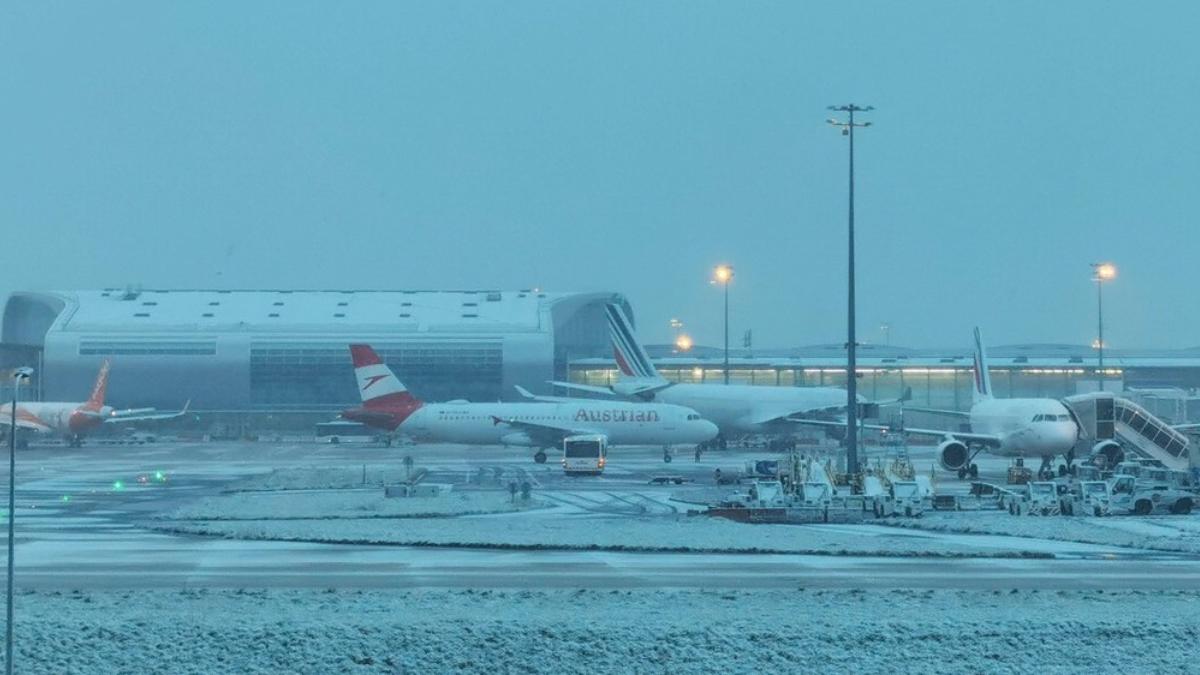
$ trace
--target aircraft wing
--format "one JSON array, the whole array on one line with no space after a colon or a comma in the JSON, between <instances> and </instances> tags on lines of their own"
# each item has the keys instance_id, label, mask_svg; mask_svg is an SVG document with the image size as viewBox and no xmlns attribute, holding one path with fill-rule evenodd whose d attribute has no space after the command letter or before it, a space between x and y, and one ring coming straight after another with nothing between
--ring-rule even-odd
<instances>
[{"instance_id":1,"label":"aircraft wing","mask_svg":"<svg viewBox=\"0 0 1200 675\"><path fill-rule=\"evenodd\" d=\"M607 387L596 386L592 385L585 385L559 381L548 381L549 384L566 389L604 395L614 398L617 394Z\"/></svg>"},{"instance_id":2,"label":"aircraft wing","mask_svg":"<svg viewBox=\"0 0 1200 675\"><path fill-rule=\"evenodd\" d=\"M813 419L808 416L832 416L845 412L845 405L814 408L800 410L790 409L761 412L743 422L753 425L776 423L802 423L810 421L819 421L819 417ZM839 425L844 425L844 422L832 422Z\"/></svg>"},{"instance_id":3,"label":"aircraft wing","mask_svg":"<svg viewBox=\"0 0 1200 675\"><path fill-rule=\"evenodd\" d=\"M846 406L840 403L836 405L809 408L800 410L792 409L780 409L760 413L747 421L752 424L795 423L803 419L827 417L844 413ZM860 408L869 405L880 407L901 404L911 399L912 387L907 387L900 397L892 399L880 399L860 402Z\"/></svg>"},{"instance_id":4,"label":"aircraft wing","mask_svg":"<svg viewBox=\"0 0 1200 675\"><path fill-rule=\"evenodd\" d=\"M931 436L943 439L952 439L961 441L965 443L994 447L1001 445L1001 439L998 435L944 430L906 427L901 428L878 424L863 423L860 427L867 429L926 436ZM845 428L847 423L843 420L837 421L800 419L789 419L789 421L804 425Z\"/></svg>"},{"instance_id":5,"label":"aircraft wing","mask_svg":"<svg viewBox=\"0 0 1200 675\"><path fill-rule=\"evenodd\" d=\"M941 415L964 418L969 418L970 414L969 412L954 410L929 408L910 406L904 406L905 411L910 411Z\"/></svg>"},{"instance_id":6,"label":"aircraft wing","mask_svg":"<svg viewBox=\"0 0 1200 675\"><path fill-rule=\"evenodd\" d=\"M533 440L551 445L558 445L565 437L580 434L594 434L601 433L593 429L564 427L554 425L531 422L523 420L493 416L493 425L506 425L526 433Z\"/></svg>"},{"instance_id":7,"label":"aircraft wing","mask_svg":"<svg viewBox=\"0 0 1200 675\"><path fill-rule=\"evenodd\" d=\"M17 428L33 431L39 433L46 433L52 431L51 427L35 416L25 414L18 408L18 415L16 421ZM10 426L10 417L8 414L0 415L0 426L5 427Z\"/></svg>"},{"instance_id":8,"label":"aircraft wing","mask_svg":"<svg viewBox=\"0 0 1200 675\"><path fill-rule=\"evenodd\" d=\"M125 423L143 421L175 419L186 415L190 406L190 399L180 411L172 412L159 412L154 408L147 408L115 410L103 421L106 423Z\"/></svg>"},{"instance_id":9,"label":"aircraft wing","mask_svg":"<svg viewBox=\"0 0 1200 675\"><path fill-rule=\"evenodd\" d=\"M535 394L518 385L514 385L514 387L522 398L532 401L545 402L567 402L578 401L579 399L568 397L540 395Z\"/></svg>"}]
</instances>

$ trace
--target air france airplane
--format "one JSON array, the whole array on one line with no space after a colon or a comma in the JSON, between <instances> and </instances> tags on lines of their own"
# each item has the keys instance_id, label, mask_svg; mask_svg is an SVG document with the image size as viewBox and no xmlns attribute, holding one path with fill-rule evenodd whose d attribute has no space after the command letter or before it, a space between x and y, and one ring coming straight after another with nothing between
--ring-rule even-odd
<instances>
[{"instance_id":1,"label":"air france airplane","mask_svg":"<svg viewBox=\"0 0 1200 675\"><path fill-rule=\"evenodd\" d=\"M1080 437L1081 425L1069 408L1059 400L1048 398L1022 398L994 399L981 332L976 328L974 332L974 385L971 409L967 412L948 410L908 407L912 410L965 418L969 423L969 432L905 427L903 431L912 434L933 436L943 438L937 449L937 460L945 470L957 472L960 478L978 476L978 467L973 460L981 452L1000 457L1042 457L1041 475L1047 475L1054 458L1064 455L1068 464L1059 470L1062 474L1073 460L1076 444ZM880 425L864 424L863 428L890 429ZM844 421L826 424L844 426Z\"/></svg>"},{"instance_id":2,"label":"air france airplane","mask_svg":"<svg viewBox=\"0 0 1200 675\"><path fill-rule=\"evenodd\" d=\"M550 384L567 389L685 406L695 410L721 428L721 441L743 435L754 434L790 436L799 417L817 415L832 415L845 410L847 393L845 389L826 387L773 387L731 384L702 384L674 383L665 378L655 369L642 345L636 339L630 322L620 305L608 304L606 310L615 360L620 371L620 378L611 388L555 381Z\"/></svg>"},{"instance_id":3,"label":"air france airplane","mask_svg":"<svg viewBox=\"0 0 1200 675\"><path fill-rule=\"evenodd\" d=\"M370 346L356 343L350 347L362 401L361 407L344 411L341 417L392 433L399 433L421 442L520 446L536 448L535 462L546 462L545 448L560 446L565 437L583 434L605 435L609 445L663 445L665 461L670 461L670 445L697 445L715 438L718 428L693 410L681 406L660 404L577 400L557 402L475 403L460 401L426 403L413 396Z\"/></svg>"}]
</instances>

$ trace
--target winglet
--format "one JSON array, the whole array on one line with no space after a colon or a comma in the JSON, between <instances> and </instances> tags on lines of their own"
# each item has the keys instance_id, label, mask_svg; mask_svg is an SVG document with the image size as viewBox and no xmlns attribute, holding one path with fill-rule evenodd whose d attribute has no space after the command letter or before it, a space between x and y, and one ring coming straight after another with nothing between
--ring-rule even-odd
<instances>
[{"instance_id":1,"label":"winglet","mask_svg":"<svg viewBox=\"0 0 1200 675\"><path fill-rule=\"evenodd\" d=\"M525 399L536 400L537 397L526 389L518 385L514 385L514 387L519 394Z\"/></svg>"}]
</instances>

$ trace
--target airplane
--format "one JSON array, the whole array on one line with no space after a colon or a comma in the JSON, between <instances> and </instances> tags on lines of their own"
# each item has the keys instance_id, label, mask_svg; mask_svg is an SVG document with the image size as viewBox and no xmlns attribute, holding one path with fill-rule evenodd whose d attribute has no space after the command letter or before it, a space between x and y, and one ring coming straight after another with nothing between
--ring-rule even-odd
<instances>
[{"instance_id":1,"label":"airplane","mask_svg":"<svg viewBox=\"0 0 1200 675\"><path fill-rule=\"evenodd\" d=\"M190 400L180 412L158 413L155 408L144 408L117 410L104 403L110 368L110 362L106 359L101 366L90 397L84 402L19 402L16 411L16 429L62 436L70 447L81 447L83 434L105 423L124 423L140 421L172 419L186 415ZM10 427L12 418L12 402L0 405L0 426Z\"/></svg>"},{"instance_id":2,"label":"airplane","mask_svg":"<svg viewBox=\"0 0 1200 675\"><path fill-rule=\"evenodd\" d=\"M340 417L392 433L400 433L416 441L532 447L536 449L534 459L538 464L546 462L545 448L560 446L565 437L582 434L598 434L606 437L609 445L661 445L664 449L664 461L671 462L670 445L701 444L717 436L718 428L693 410L680 406L660 404L579 400L556 402L474 403L464 401L429 403L420 400L411 393L368 344L352 344L350 348L363 406L343 411Z\"/></svg>"},{"instance_id":3,"label":"airplane","mask_svg":"<svg viewBox=\"0 0 1200 675\"><path fill-rule=\"evenodd\" d=\"M557 381L549 382L554 386L569 390L686 406L695 410L720 428L717 446L723 450L727 440L738 436L757 434L780 437L791 435L799 418L807 416L833 415L846 409L846 389L829 387L772 387L732 384L695 384L671 382L658 373L641 344L637 341L630 321L619 304L607 304L606 312L615 359L621 376L610 388ZM539 400L564 400L552 397L538 397Z\"/></svg>"},{"instance_id":4,"label":"airplane","mask_svg":"<svg viewBox=\"0 0 1200 675\"><path fill-rule=\"evenodd\" d=\"M957 473L959 478L978 477L978 467L974 460L979 453L1011 458L1042 457L1039 476L1047 477L1054 458L1062 454L1067 460L1058 473L1066 473L1074 459L1076 445L1081 437L1082 425L1067 405L1057 399L1047 398L994 398L980 330L975 327L972 406L968 412L906 406L906 410L953 416L968 420L970 431L904 427L899 430L909 434L934 436L942 439L937 448L937 459L943 469ZM891 431L898 431L892 427L875 424L863 424L862 428ZM814 422L808 424L845 427L845 422Z\"/></svg>"}]
</instances>

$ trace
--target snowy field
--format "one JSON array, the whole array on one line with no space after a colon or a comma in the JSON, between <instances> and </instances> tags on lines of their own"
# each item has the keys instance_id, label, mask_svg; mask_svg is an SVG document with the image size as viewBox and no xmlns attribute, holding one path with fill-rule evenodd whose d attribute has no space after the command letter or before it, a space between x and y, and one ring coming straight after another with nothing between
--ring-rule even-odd
<instances>
[{"instance_id":1,"label":"snowy field","mask_svg":"<svg viewBox=\"0 0 1200 675\"><path fill-rule=\"evenodd\" d=\"M1090 517L1052 517L1012 516L1004 512L927 512L922 518L893 520L888 522L899 527L938 532L1000 535L1108 545L1151 550L1190 553L1200 553L1200 515L1134 517L1130 516Z\"/></svg>"},{"instance_id":2,"label":"snowy field","mask_svg":"<svg viewBox=\"0 0 1200 675\"><path fill-rule=\"evenodd\" d=\"M179 508L166 518L173 519L200 520L317 519L329 520L416 517L436 518L449 516L513 512L546 506L541 500L522 501L519 497L514 501L506 491L456 491L441 497L385 498L382 488L335 490L285 490L277 492L241 492L203 498Z\"/></svg>"},{"instance_id":3,"label":"snowy field","mask_svg":"<svg viewBox=\"0 0 1200 675\"><path fill-rule=\"evenodd\" d=\"M573 550L800 553L830 555L988 557L1051 555L1062 546L1007 537L961 536L924 536L920 533L876 526L822 526L750 525L721 519L686 515L686 505L673 506L668 489L651 492L546 491L538 494L528 511L510 503L507 491L464 491L429 499L387 499L377 490L225 493L186 504L165 518L150 522L150 526L162 531L243 539L422 546ZM497 515L447 518L440 515L489 511Z\"/></svg>"},{"instance_id":4,"label":"snowy field","mask_svg":"<svg viewBox=\"0 0 1200 675\"><path fill-rule=\"evenodd\" d=\"M1200 602L1199 592L833 591L800 588L767 592L723 591L220 591L24 593L17 603L17 671L25 673L280 673L392 672L541 673L639 672L644 673L875 672L898 673L1173 673L1194 672Z\"/></svg>"}]
</instances>

